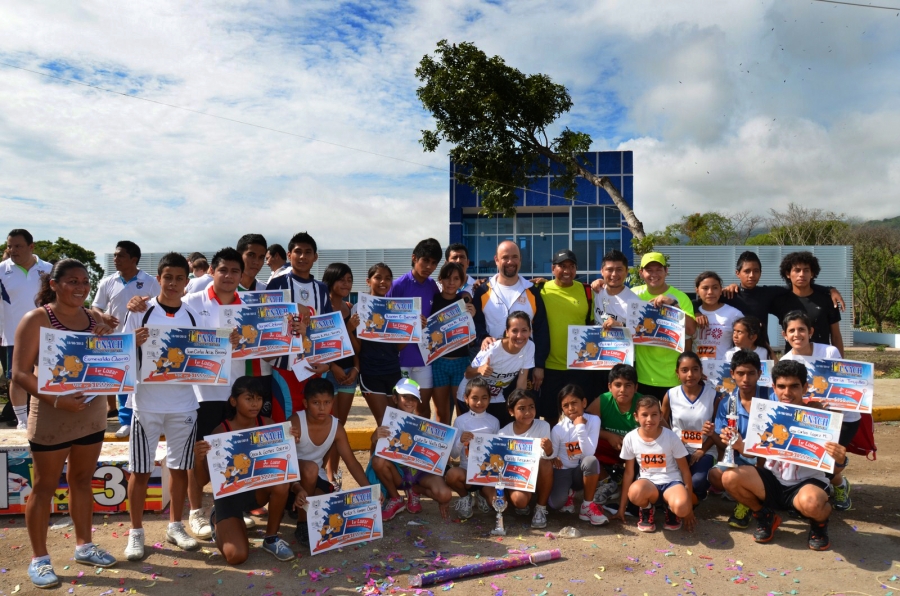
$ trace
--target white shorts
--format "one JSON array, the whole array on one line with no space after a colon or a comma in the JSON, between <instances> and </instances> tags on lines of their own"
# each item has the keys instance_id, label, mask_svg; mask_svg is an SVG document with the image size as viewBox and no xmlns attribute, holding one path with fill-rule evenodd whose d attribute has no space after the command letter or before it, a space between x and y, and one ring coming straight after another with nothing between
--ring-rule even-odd
<instances>
[{"instance_id":1,"label":"white shorts","mask_svg":"<svg viewBox=\"0 0 900 596\"><path fill-rule=\"evenodd\" d=\"M196 411L180 413L159 413L134 411L129 442L129 463L132 473L152 473L154 466L155 454L161 435L165 434L167 451L166 464L169 469L182 470L192 469L194 464L194 444L196 440L197 417Z\"/></svg>"},{"instance_id":2,"label":"white shorts","mask_svg":"<svg viewBox=\"0 0 900 596\"><path fill-rule=\"evenodd\" d=\"M404 378L408 378L418 383L420 389L433 389L433 379L432 368L429 364L428 366L414 367L401 367L401 373Z\"/></svg>"}]
</instances>

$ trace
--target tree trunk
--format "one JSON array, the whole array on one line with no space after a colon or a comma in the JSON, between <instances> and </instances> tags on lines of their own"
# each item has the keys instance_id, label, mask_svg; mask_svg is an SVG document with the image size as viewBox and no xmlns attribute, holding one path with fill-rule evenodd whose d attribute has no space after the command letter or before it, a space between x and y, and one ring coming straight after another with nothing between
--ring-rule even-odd
<instances>
[{"instance_id":1,"label":"tree trunk","mask_svg":"<svg viewBox=\"0 0 900 596\"><path fill-rule=\"evenodd\" d=\"M603 189L607 192L624 217L628 227L636 239L641 240L645 239L645 234L642 222L636 216L613 183L605 176L598 176L589 172L579 165L577 166L579 174L594 185Z\"/></svg>"}]
</instances>

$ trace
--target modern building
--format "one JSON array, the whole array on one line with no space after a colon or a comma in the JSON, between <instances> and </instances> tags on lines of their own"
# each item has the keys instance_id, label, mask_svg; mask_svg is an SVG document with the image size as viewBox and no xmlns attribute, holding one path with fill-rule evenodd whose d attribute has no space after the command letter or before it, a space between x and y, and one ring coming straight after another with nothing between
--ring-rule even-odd
<instances>
[{"instance_id":1,"label":"modern building","mask_svg":"<svg viewBox=\"0 0 900 596\"><path fill-rule=\"evenodd\" d=\"M469 274L476 276L493 275L496 271L494 260L497 245L503 240L513 240L519 245L522 255L522 275L550 277L552 255L560 249L571 248L578 256L578 274L583 281L599 275L602 254L613 248L623 251L632 261L631 232L625 225L620 212L606 192L582 178L577 179L577 197L572 201L563 197L561 192L551 188L551 183L558 169L552 168L548 176L536 177L527 189L517 191L516 214L512 217L487 217L479 214L481 203L477 193L469 186L456 180L457 165L450 162L450 243L461 242L467 246L471 263ZM628 205L633 207L633 155L631 151L586 152L583 157L590 163L597 175L607 176L618 189Z\"/></svg>"}]
</instances>

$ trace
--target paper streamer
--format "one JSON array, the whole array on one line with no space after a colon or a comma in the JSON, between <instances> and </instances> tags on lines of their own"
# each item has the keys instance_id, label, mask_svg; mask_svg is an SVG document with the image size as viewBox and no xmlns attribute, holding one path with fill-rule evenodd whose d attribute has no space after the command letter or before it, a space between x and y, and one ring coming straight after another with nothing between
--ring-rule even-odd
<instances>
[{"instance_id":1,"label":"paper streamer","mask_svg":"<svg viewBox=\"0 0 900 596\"><path fill-rule=\"evenodd\" d=\"M531 554L515 555L502 559L469 564L458 567L435 570L421 574L410 576L410 587L421 587L456 579L508 569L554 560L561 558L561 553L559 549L552 550L541 551Z\"/></svg>"}]
</instances>

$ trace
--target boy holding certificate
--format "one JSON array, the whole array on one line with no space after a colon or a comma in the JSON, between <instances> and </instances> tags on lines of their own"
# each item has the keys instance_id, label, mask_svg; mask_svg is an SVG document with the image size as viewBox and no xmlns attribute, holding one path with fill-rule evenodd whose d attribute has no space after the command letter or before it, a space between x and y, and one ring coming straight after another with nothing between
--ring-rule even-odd
<instances>
[{"instance_id":1,"label":"boy holding certificate","mask_svg":"<svg viewBox=\"0 0 900 596\"><path fill-rule=\"evenodd\" d=\"M749 508L757 521L758 527L754 534L755 542L764 543L771 541L782 520L774 509L794 510L810 521L808 544L810 549L820 551L829 549L830 543L827 528L832 509L825 491L829 481L823 471L776 460L766 460L763 467L743 466L726 470L722 476L723 485L735 499ZM806 367L799 361L781 361L773 367L772 374L773 386L776 397L780 402L811 407L814 402L803 404L803 398L808 388ZM843 461L847 450L838 443L827 442L824 450L836 461ZM742 453L744 448L743 438L739 436L733 447L735 451ZM721 434L722 440L727 442L731 431L725 427Z\"/></svg>"}]
</instances>

